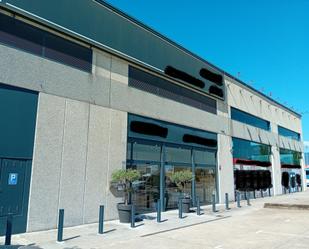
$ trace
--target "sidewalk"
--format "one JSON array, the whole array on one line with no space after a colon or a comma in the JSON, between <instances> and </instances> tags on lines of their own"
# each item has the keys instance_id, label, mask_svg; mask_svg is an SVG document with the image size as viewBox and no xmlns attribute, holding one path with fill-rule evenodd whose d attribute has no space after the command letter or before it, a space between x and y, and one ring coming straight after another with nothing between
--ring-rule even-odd
<instances>
[{"instance_id":1,"label":"sidewalk","mask_svg":"<svg viewBox=\"0 0 309 249\"><path fill-rule=\"evenodd\" d=\"M177 210L162 213L162 223L156 223L156 214L148 214L146 219L141 222L137 222L135 228L130 228L130 224L122 224L117 221L104 222L104 229L105 233L102 235L98 235L98 224L92 224L69 228L64 228L64 242L56 243L57 234L57 230L29 233L12 236L12 245L21 245L20 248L29 249L59 249L104 248L156 248L156 242L151 240L154 237L159 239L161 248L179 248L192 249L196 247L182 247L183 243L178 246L176 241L171 241L164 236L177 235L187 231L186 243L188 243L198 235L191 231L198 233L210 233L215 231L208 231L211 227L221 232L226 232L228 236L230 231L224 231L225 227L231 226L232 230L235 226L235 222L242 220L246 221L262 212L265 216L270 215L274 212L280 212L277 210L268 210L263 208L265 202L277 203L278 202L299 203L304 202L309 203L309 192L303 192L283 196L269 197L251 200L251 206L247 206L246 200L241 202L242 208L237 208L235 203L230 204L231 209L226 212L224 205L217 205L218 212L213 213L210 206L203 207L203 215L197 217L196 213L185 214L183 219L179 219ZM212 239L216 237L217 233L214 233L212 237L208 234L207 241L200 243L212 243ZM0 240L0 246L5 242L3 236ZM215 247L198 247L196 248L213 248ZM148 240L147 244L139 244ZM289 211L296 212L299 216L299 211ZM283 215L294 215L289 213ZM303 214L308 215L307 211ZM240 230L244 228L241 225ZM309 228L309 221L307 226Z\"/></svg>"}]
</instances>

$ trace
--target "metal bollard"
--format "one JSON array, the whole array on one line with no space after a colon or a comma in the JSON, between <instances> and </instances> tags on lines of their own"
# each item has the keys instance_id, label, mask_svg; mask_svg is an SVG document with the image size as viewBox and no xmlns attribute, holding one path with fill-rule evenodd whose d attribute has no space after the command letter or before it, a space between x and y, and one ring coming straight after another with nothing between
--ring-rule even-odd
<instances>
[{"instance_id":1,"label":"metal bollard","mask_svg":"<svg viewBox=\"0 0 309 249\"><path fill-rule=\"evenodd\" d=\"M200 216L201 215L200 206L200 201L198 197L196 197L197 213L197 215Z\"/></svg>"},{"instance_id":2,"label":"metal bollard","mask_svg":"<svg viewBox=\"0 0 309 249\"><path fill-rule=\"evenodd\" d=\"M64 241L63 240L63 233L64 217L64 209L59 209L58 227L57 241L60 242Z\"/></svg>"},{"instance_id":3,"label":"metal bollard","mask_svg":"<svg viewBox=\"0 0 309 249\"><path fill-rule=\"evenodd\" d=\"M250 206L251 206L250 201L250 192L248 192L247 197L247 205Z\"/></svg>"},{"instance_id":4,"label":"metal bollard","mask_svg":"<svg viewBox=\"0 0 309 249\"><path fill-rule=\"evenodd\" d=\"M269 187L268 190L269 196L271 196L271 189Z\"/></svg>"},{"instance_id":5,"label":"metal bollard","mask_svg":"<svg viewBox=\"0 0 309 249\"><path fill-rule=\"evenodd\" d=\"M217 212L216 207L216 198L215 194L212 194L212 212Z\"/></svg>"},{"instance_id":6,"label":"metal bollard","mask_svg":"<svg viewBox=\"0 0 309 249\"><path fill-rule=\"evenodd\" d=\"M182 216L182 198L179 198L178 202L179 210L179 211L178 215L180 219L184 218Z\"/></svg>"},{"instance_id":7,"label":"metal bollard","mask_svg":"<svg viewBox=\"0 0 309 249\"><path fill-rule=\"evenodd\" d=\"M131 228L134 228L135 226L135 209L134 204L132 204L131 209Z\"/></svg>"},{"instance_id":8,"label":"metal bollard","mask_svg":"<svg viewBox=\"0 0 309 249\"><path fill-rule=\"evenodd\" d=\"M264 198L263 190L261 188L260 193L261 191L261 197Z\"/></svg>"},{"instance_id":9,"label":"metal bollard","mask_svg":"<svg viewBox=\"0 0 309 249\"><path fill-rule=\"evenodd\" d=\"M256 199L256 193L254 189L253 194L253 198Z\"/></svg>"},{"instance_id":10,"label":"metal bollard","mask_svg":"<svg viewBox=\"0 0 309 249\"><path fill-rule=\"evenodd\" d=\"M240 194L237 190L236 195L237 207L240 208L241 208L240 201Z\"/></svg>"},{"instance_id":11,"label":"metal bollard","mask_svg":"<svg viewBox=\"0 0 309 249\"><path fill-rule=\"evenodd\" d=\"M157 222L160 223L161 221L161 201L159 198L157 201Z\"/></svg>"},{"instance_id":12,"label":"metal bollard","mask_svg":"<svg viewBox=\"0 0 309 249\"><path fill-rule=\"evenodd\" d=\"M231 209L229 207L229 200L228 193L225 193L225 209L227 210Z\"/></svg>"},{"instance_id":13,"label":"metal bollard","mask_svg":"<svg viewBox=\"0 0 309 249\"><path fill-rule=\"evenodd\" d=\"M12 230L13 216L14 215L10 214L7 217L6 232L5 241L5 245L11 245Z\"/></svg>"},{"instance_id":14,"label":"metal bollard","mask_svg":"<svg viewBox=\"0 0 309 249\"><path fill-rule=\"evenodd\" d=\"M103 234L104 232L104 228L103 230L104 226L104 205L100 205L99 210L99 225L98 232L99 234Z\"/></svg>"}]
</instances>

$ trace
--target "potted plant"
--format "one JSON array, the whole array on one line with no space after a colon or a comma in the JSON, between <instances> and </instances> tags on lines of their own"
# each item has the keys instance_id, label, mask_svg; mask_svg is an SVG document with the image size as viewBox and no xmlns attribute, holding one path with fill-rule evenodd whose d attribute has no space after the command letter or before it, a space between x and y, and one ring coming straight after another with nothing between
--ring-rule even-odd
<instances>
[{"instance_id":1,"label":"potted plant","mask_svg":"<svg viewBox=\"0 0 309 249\"><path fill-rule=\"evenodd\" d=\"M189 170L181 170L183 171L178 171L173 173L170 177L171 182L175 183L177 186L180 193L180 197L182 198L183 210L184 213L189 213L190 211L191 200L190 193L184 192L186 191L186 187L193 179L193 175L191 171Z\"/></svg>"},{"instance_id":2,"label":"potted plant","mask_svg":"<svg viewBox=\"0 0 309 249\"><path fill-rule=\"evenodd\" d=\"M138 180L141 176L140 172L136 170L130 169L121 169L114 171L112 174L112 184L116 184L118 189L118 190L122 191L123 195L124 201L123 203L118 203L117 206L119 217L120 222L123 223L130 223L131 217L131 209L132 207L130 198L131 194L133 191L133 182Z\"/></svg>"}]
</instances>

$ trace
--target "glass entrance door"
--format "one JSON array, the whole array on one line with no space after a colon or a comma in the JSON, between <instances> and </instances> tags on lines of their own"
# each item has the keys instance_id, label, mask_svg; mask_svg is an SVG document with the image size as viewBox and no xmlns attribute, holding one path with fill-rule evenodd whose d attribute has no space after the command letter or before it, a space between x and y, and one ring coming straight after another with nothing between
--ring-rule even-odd
<instances>
[{"instance_id":1,"label":"glass entrance door","mask_svg":"<svg viewBox=\"0 0 309 249\"><path fill-rule=\"evenodd\" d=\"M181 193L179 188L176 184L171 181L171 175L176 172L186 170L192 171L192 166L191 149L188 149L180 147L166 147L165 152L165 196L165 209L173 209L177 208L179 198ZM192 190L192 184L190 183L185 186L184 193L191 196Z\"/></svg>"},{"instance_id":2,"label":"glass entrance door","mask_svg":"<svg viewBox=\"0 0 309 249\"><path fill-rule=\"evenodd\" d=\"M128 153L127 167L132 168L138 170L141 174L141 178L133 183L134 192L132 196L132 200L136 207L137 212L142 213L151 212L156 210L156 203L159 198L160 192L160 175L161 157L162 149L161 145L151 142L133 142L128 144Z\"/></svg>"},{"instance_id":3,"label":"glass entrance door","mask_svg":"<svg viewBox=\"0 0 309 249\"><path fill-rule=\"evenodd\" d=\"M160 194L160 165L158 164L150 163L144 162L146 163L138 163L135 167L141 174L141 180L134 182L133 188L134 186L133 202L136 206L138 212L142 213L154 211L156 210L156 204Z\"/></svg>"},{"instance_id":4,"label":"glass entrance door","mask_svg":"<svg viewBox=\"0 0 309 249\"><path fill-rule=\"evenodd\" d=\"M195 170L195 189L196 195L199 199L201 204L210 204L212 201L212 194L217 194L216 191L216 155L215 151L201 150L194 149L193 151Z\"/></svg>"},{"instance_id":5,"label":"glass entrance door","mask_svg":"<svg viewBox=\"0 0 309 249\"><path fill-rule=\"evenodd\" d=\"M190 147L157 143L154 141L133 140L128 142L127 161L127 168L137 169L141 174L141 178L133 183L134 191L132 198L133 203L135 204L138 212L141 213L152 212L156 210L157 201L161 198L161 204L162 210L176 209L178 205L178 200L181 195L179 187L171 181L172 174L179 171L188 170L194 173L193 181L187 184L184 190L185 194L189 195L192 199L192 204L197 196L202 204L207 204L211 203L211 198L213 193L217 194L216 189L216 154L215 150L206 150Z\"/></svg>"},{"instance_id":6,"label":"glass entrance door","mask_svg":"<svg viewBox=\"0 0 309 249\"><path fill-rule=\"evenodd\" d=\"M201 204L211 204L212 198L212 194L215 193L216 195L216 183L215 168L199 167L198 166L195 170L196 184L196 195L199 199Z\"/></svg>"}]
</instances>

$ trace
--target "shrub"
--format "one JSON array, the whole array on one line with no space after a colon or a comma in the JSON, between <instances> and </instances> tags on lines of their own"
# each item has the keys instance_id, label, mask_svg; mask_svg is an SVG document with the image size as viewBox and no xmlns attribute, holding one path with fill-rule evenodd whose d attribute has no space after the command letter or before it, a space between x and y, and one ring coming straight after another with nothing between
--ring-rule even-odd
<instances>
[{"instance_id":1,"label":"shrub","mask_svg":"<svg viewBox=\"0 0 309 249\"><path fill-rule=\"evenodd\" d=\"M186 185L192 181L193 179L193 175L191 171L189 170L181 170L183 171L178 171L173 173L170 177L170 180L177 185L181 193L183 193L185 190Z\"/></svg>"},{"instance_id":2,"label":"shrub","mask_svg":"<svg viewBox=\"0 0 309 249\"><path fill-rule=\"evenodd\" d=\"M133 191L132 184L133 182L138 180L141 176L140 172L136 170L130 169L118 169L120 170L115 170L112 174L112 183L117 183L118 186L123 190L124 194L124 200L125 204L128 204L129 196Z\"/></svg>"}]
</instances>

